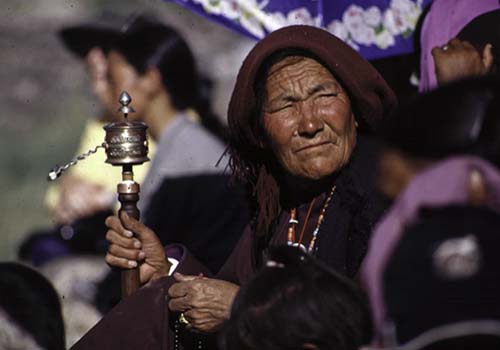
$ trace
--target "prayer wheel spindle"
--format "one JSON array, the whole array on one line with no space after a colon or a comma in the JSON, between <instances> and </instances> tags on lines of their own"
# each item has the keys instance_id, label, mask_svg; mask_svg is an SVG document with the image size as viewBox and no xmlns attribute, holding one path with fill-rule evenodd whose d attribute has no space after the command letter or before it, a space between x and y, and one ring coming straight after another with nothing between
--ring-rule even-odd
<instances>
[{"instance_id":1,"label":"prayer wheel spindle","mask_svg":"<svg viewBox=\"0 0 500 350\"><path fill-rule=\"evenodd\" d=\"M79 155L63 166L57 166L49 172L48 179L52 181L58 178L65 170L94 153L96 153L98 148L104 148L107 156L106 162L115 166L122 166L122 180L117 186L118 199L121 205L118 213L125 212L130 216L138 220L140 219L140 212L137 206L139 198L140 187L138 183L134 181L133 166L149 161L148 155L148 144L146 132L148 127L144 122L128 121L128 114L134 112L133 108L130 106L131 98L127 92L123 91L120 95L119 100L121 107L117 110L123 113L124 119L120 121L107 124L104 128L106 133L105 142L84 154ZM139 271L138 267L130 270L124 270L122 273L122 297L129 296L140 287Z\"/></svg>"}]
</instances>

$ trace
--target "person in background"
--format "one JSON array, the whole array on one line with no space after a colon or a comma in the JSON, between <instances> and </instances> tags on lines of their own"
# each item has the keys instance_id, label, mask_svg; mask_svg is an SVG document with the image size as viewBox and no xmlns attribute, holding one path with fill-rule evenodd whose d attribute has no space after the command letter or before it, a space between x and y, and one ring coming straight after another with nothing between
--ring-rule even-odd
<instances>
[{"instance_id":1,"label":"person in background","mask_svg":"<svg viewBox=\"0 0 500 350\"><path fill-rule=\"evenodd\" d=\"M225 128L211 111L207 96L203 95L200 77L196 67L195 60L187 43L175 30L151 18L139 15L124 32L120 32L107 50L109 68L108 79L111 94L115 100L124 89L133 97L132 105L136 111L131 118L147 123L152 138L157 142L157 148L148 173L142 184L139 205L144 223L154 229L163 245L181 243L189 249L191 253L214 273L218 271L234 247L244 226L249 221L244 188L229 185L229 175L224 173L228 161L221 156L225 153ZM193 121L194 116L199 122Z\"/></svg>"},{"instance_id":2,"label":"person in background","mask_svg":"<svg viewBox=\"0 0 500 350\"><path fill-rule=\"evenodd\" d=\"M373 313L377 342L385 346L403 346L402 349L423 349L432 342L455 338L454 346L445 349L495 349L479 345L488 343L461 342L460 336L496 334L493 344L499 345L500 316L498 300L500 273L497 250L500 243L500 173L498 169L500 157L500 81L490 78L460 81L424 95L403 109L388 121L382 132L386 147L381 157L380 186L385 193L395 199L394 204L375 228L367 256L363 264L361 276L369 295Z\"/></svg>"},{"instance_id":3,"label":"person in background","mask_svg":"<svg viewBox=\"0 0 500 350\"><path fill-rule=\"evenodd\" d=\"M432 52L435 63L435 68L437 80L439 85L444 84L462 78L485 75L497 75L500 62L500 9L481 14L470 22L458 33L457 37L451 40L443 46L434 48Z\"/></svg>"},{"instance_id":4,"label":"person in background","mask_svg":"<svg viewBox=\"0 0 500 350\"><path fill-rule=\"evenodd\" d=\"M49 281L39 273L32 269L17 263L10 263L2 262L0 266L0 349L37 350L65 350L65 333L59 297Z\"/></svg>"},{"instance_id":5,"label":"person in background","mask_svg":"<svg viewBox=\"0 0 500 350\"><path fill-rule=\"evenodd\" d=\"M130 114L129 119L142 121L148 124L150 136L157 145L148 173L141 183L139 207L143 221L157 231L162 244L181 243L188 247L194 256L215 273L221 267L239 238L239 233L248 221L248 212L244 190L238 186L230 186L225 171L228 160L221 158L225 150L225 128L211 111L206 83L198 72L195 60L187 43L176 31L153 18L141 15L131 19L119 30L112 28L87 24L68 27L61 31L61 36L69 49L86 59L90 68L94 90L106 108L108 118L115 120L122 117L116 110L115 105L121 92L125 89L132 97L132 105L136 112ZM81 194L81 185L66 186L67 197L81 208L72 213L91 213L102 204L99 195L87 200L88 194ZM95 232L103 239L106 231ZM69 212L72 205L62 205ZM100 216L102 225L105 218Z\"/></svg>"},{"instance_id":6,"label":"person in background","mask_svg":"<svg viewBox=\"0 0 500 350\"><path fill-rule=\"evenodd\" d=\"M41 266L55 259L65 256L83 254L104 254L107 248L104 221L117 207L116 185L121 179L121 168L105 165L106 155L102 149L81 162L76 166L72 166L56 181L49 184L44 201L55 227L31 231L18 249L19 258L36 266ZM117 111L119 104L117 100L113 100L108 81L108 63L105 52L123 25L116 17L104 16L94 24L75 27L64 27L58 31L58 36L65 48L85 63L91 90L101 110L98 116L86 120L75 156L85 153L104 142L105 134L103 126L122 117ZM134 168L134 178L141 184L151 162L147 162ZM154 156L155 142L149 139L149 158ZM97 39L103 44L103 49L93 45Z\"/></svg>"},{"instance_id":7,"label":"person in background","mask_svg":"<svg viewBox=\"0 0 500 350\"><path fill-rule=\"evenodd\" d=\"M97 99L102 109L101 115L97 118L90 118L83 132L77 154L83 153L103 142L105 134L103 127L107 123L119 120L122 116L117 112L119 104L112 94L108 77L109 73L109 66L107 55L109 47L116 39L116 35L130 26L130 20L123 23L116 18L103 16L98 22L86 25L64 27L59 32L59 37L67 49L85 62L92 92ZM113 207L116 201L116 183L121 180L121 172L119 168L111 167L104 173L101 168L106 158L104 152L100 152L85 160L84 166L73 167L49 190L46 200L53 212L56 222L66 224ZM146 163L134 168L134 177L140 182L144 177L151 163ZM149 156L154 156L154 140L149 145ZM96 42L100 42L102 46L96 46Z\"/></svg>"},{"instance_id":8,"label":"person in background","mask_svg":"<svg viewBox=\"0 0 500 350\"><path fill-rule=\"evenodd\" d=\"M357 350L362 345L369 343L372 331L368 302L361 289L350 280L332 270L324 264L294 247L281 246L271 250L265 266L247 285L240 289L234 301L227 327L221 332L220 341L221 350L293 350L297 349L320 350Z\"/></svg>"},{"instance_id":9,"label":"person in background","mask_svg":"<svg viewBox=\"0 0 500 350\"><path fill-rule=\"evenodd\" d=\"M471 51L472 45L464 43L461 39L456 39L457 35L464 26L476 17L484 13L500 8L499 0L481 0L477 1L461 0L434 0L423 21L420 39L421 54L420 61L420 69L419 92L425 92L435 88L439 83L438 78L448 81L473 74L483 74L489 69L492 53L490 45L484 45ZM447 55L443 52L451 47L460 53L456 55ZM484 35L493 29L484 27ZM448 68L450 74L445 74L443 64ZM443 63L439 62L440 58L444 58ZM448 60L450 56L455 60ZM437 70L440 76L435 75Z\"/></svg>"},{"instance_id":10,"label":"person in background","mask_svg":"<svg viewBox=\"0 0 500 350\"><path fill-rule=\"evenodd\" d=\"M64 257L60 257L44 264L37 269L45 277L49 280L56 291L61 297L60 301L62 310L66 339L66 347L69 348L75 343L101 319L102 314L95 305L96 295L103 279L109 274L110 269L103 260L101 256L95 255L91 256L85 255L69 255Z\"/></svg>"}]
</instances>

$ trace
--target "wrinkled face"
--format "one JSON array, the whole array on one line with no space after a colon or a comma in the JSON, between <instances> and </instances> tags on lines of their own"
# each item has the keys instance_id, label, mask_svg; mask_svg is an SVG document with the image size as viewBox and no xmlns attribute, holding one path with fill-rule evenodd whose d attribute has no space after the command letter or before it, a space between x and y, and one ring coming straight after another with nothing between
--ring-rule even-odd
<instances>
[{"instance_id":1,"label":"wrinkled face","mask_svg":"<svg viewBox=\"0 0 500 350\"><path fill-rule=\"evenodd\" d=\"M287 174L299 178L317 180L327 177L339 169L348 162L356 141L355 121L348 95L340 84L325 67L313 59L299 56L289 56L273 65L269 70L266 82L266 94L263 106L263 123L267 136L269 145L276 157Z\"/></svg>"},{"instance_id":2,"label":"wrinkled face","mask_svg":"<svg viewBox=\"0 0 500 350\"><path fill-rule=\"evenodd\" d=\"M116 110L120 107L118 102L119 96L122 91L127 91L132 98L132 106L136 112L129 115L129 119L141 120L149 98L146 87L144 76L139 75L132 65L128 63L124 56L116 51L111 51L108 56L109 68L108 78L113 100L116 105Z\"/></svg>"}]
</instances>

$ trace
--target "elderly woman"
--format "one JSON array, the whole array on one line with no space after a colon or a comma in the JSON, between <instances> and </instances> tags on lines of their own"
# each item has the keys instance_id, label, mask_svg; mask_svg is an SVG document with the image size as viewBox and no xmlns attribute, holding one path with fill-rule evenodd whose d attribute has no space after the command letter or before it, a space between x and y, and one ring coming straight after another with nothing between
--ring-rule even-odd
<instances>
[{"instance_id":1,"label":"elderly woman","mask_svg":"<svg viewBox=\"0 0 500 350\"><path fill-rule=\"evenodd\" d=\"M230 134L231 167L236 176L248 182L253 194L255 215L230 258L215 278L208 278L205 269L188 261L185 254L179 254L179 246L164 250L153 232L143 225L125 216L109 218L107 239L111 242L106 260L111 265L126 269L139 263L141 282L149 284L119 306L74 348L81 349L97 346L123 349L162 345L168 347L210 346L185 329L211 333L218 330L224 321L228 319L232 302L240 286L248 281L262 264L269 246L284 244L299 246L345 276L354 277L365 254L372 226L384 208L376 199L371 180L376 162L374 146L363 136L372 132L384 115L391 112L396 103L394 94L373 67L346 44L324 30L306 26L292 26L274 32L257 44L244 61L239 73L228 111ZM126 314L133 321L148 318L137 324L134 332L122 334L121 329L130 327ZM171 266L171 253L175 250L180 261L177 266ZM175 267L174 278L159 278L170 274ZM112 332L120 332L120 337L112 338ZM172 333L167 337L166 330L169 325Z\"/></svg>"}]
</instances>

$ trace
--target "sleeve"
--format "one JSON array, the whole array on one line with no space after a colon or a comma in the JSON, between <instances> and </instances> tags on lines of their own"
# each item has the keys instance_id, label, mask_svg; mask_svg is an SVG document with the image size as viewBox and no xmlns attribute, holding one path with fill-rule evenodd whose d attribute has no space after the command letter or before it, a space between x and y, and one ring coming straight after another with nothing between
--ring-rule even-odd
<instances>
[{"instance_id":1,"label":"sleeve","mask_svg":"<svg viewBox=\"0 0 500 350\"><path fill-rule=\"evenodd\" d=\"M142 349L146 350L159 349L168 349L168 321L167 302L164 297L173 280L170 276L158 280L140 289L132 295L122 301L108 313L86 334L70 349L75 350L89 350L94 349L125 350Z\"/></svg>"},{"instance_id":2,"label":"sleeve","mask_svg":"<svg viewBox=\"0 0 500 350\"><path fill-rule=\"evenodd\" d=\"M173 329L173 322L169 321L168 301L166 297L169 287L175 282L173 278L169 276L154 281L144 286L130 296L123 300L100 320L96 325L73 346L71 350L93 350L97 349L120 350L135 350L139 349L148 350L166 350L173 349L174 334ZM193 257L181 244L166 246L167 253L171 256L177 257L179 261L177 270L186 274L203 274L210 277L210 272Z\"/></svg>"}]
</instances>

